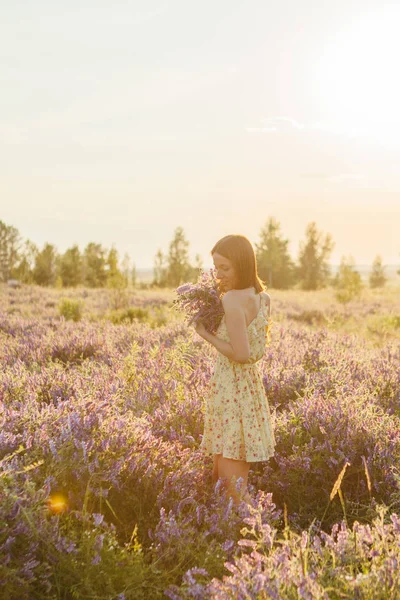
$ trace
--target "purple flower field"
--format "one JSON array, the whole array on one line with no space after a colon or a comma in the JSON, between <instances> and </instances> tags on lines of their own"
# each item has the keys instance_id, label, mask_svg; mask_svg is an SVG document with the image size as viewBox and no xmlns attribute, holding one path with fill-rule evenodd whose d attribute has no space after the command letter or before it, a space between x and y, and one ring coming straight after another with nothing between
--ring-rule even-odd
<instances>
[{"instance_id":1,"label":"purple flower field","mask_svg":"<svg viewBox=\"0 0 400 600\"><path fill-rule=\"evenodd\" d=\"M400 295L397 290L369 294L345 307L336 303L326 289L318 293L272 292L273 314L271 341L260 367L273 416L277 446L274 458L251 468L249 482L254 505L235 508L226 501L219 485L211 486L211 460L198 451L203 427L203 403L215 356L214 350L172 311L172 290L130 292L118 298L113 290L51 290L28 286L12 291L3 286L0 290L0 594L1 600L84 599L294 599L400 599ZM60 316L60 300L81 301L82 315L76 322Z\"/></svg>"}]
</instances>

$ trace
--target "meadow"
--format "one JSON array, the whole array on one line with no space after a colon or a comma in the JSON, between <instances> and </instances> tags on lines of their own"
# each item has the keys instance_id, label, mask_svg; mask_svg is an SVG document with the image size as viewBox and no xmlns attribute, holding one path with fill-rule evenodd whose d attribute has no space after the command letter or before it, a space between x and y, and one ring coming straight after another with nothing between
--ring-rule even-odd
<instances>
[{"instance_id":1,"label":"meadow","mask_svg":"<svg viewBox=\"0 0 400 600\"><path fill-rule=\"evenodd\" d=\"M360 298L342 306L329 288L316 292L272 291L272 337L260 366L272 413L277 443L275 456L266 463L256 463L248 475L253 504L236 509L226 500L220 485L211 485L211 459L200 453L204 405L216 351L186 326L181 316L172 311L173 290L46 289L33 286L0 290L0 597L5 600L96 599L270 599L400 599L400 287L394 284L383 290L364 290Z\"/></svg>"}]
</instances>

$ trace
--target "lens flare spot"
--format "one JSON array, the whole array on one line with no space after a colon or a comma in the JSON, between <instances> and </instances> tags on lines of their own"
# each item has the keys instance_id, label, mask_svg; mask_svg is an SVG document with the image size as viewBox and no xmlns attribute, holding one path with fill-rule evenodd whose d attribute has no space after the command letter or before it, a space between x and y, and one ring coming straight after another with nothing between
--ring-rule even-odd
<instances>
[{"instance_id":1,"label":"lens flare spot","mask_svg":"<svg viewBox=\"0 0 400 600\"><path fill-rule=\"evenodd\" d=\"M66 497L62 494L58 493L54 493L49 496L48 503L49 510L54 513L60 513L64 512L67 508L67 501Z\"/></svg>"}]
</instances>

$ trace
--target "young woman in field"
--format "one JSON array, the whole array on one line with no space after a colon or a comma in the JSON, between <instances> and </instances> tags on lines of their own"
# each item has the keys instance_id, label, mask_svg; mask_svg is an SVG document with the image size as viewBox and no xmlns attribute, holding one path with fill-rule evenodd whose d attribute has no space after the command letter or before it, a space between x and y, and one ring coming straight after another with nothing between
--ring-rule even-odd
<instances>
[{"instance_id":1,"label":"young woman in field","mask_svg":"<svg viewBox=\"0 0 400 600\"><path fill-rule=\"evenodd\" d=\"M215 336L208 332L201 322L196 327L196 332L217 349L218 354L206 404L204 433L200 448L214 459L212 477L213 483L221 478L229 495L237 505L242 500L251 501L247 486L249 469L252 462L265 461L274 455L275 439L273 434L269 407L257 362L261 359L265 351L268 320L270 316L270 298L258 276L255 253L250 241L244 235L228 235L217 242L211 251L217 278L220 283L224 315ZM236 482L240 477L242 482L237 490Z\"/></svg>"}]
</instances>

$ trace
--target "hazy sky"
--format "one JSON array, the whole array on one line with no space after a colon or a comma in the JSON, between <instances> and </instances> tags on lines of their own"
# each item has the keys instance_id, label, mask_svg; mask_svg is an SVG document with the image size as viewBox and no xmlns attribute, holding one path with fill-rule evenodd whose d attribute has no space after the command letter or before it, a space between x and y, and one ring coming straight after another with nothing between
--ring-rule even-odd
<instances>
[{"instance_id":1,"label":"hazy sky","mask_svg":"<svg viewBox=\"0 0 400 600\"><path fill-rule=\"evenodd\" d=\"M190 243L191 256L200 253L206 266L211 265L210 250L215 241L229 233L242 233L255 243L269 215L278 219L295 258L307 224L314 219L322 232L330 232L336 244L331 262L339 262L342 255L352 255L357 263L370 263L378 252L386 263L400 263L400 79L397 72L400 53L400 3L377 0L246 0L136 0L2 1L0 8L0 219L18 228L23 238L29 238L41 247L46 240L62 251L76 242L82 248L91 240L130 254L137 267L152 267L157 249L167 250L176 226L182 226Z\"/></svg>"}]
</instances>

